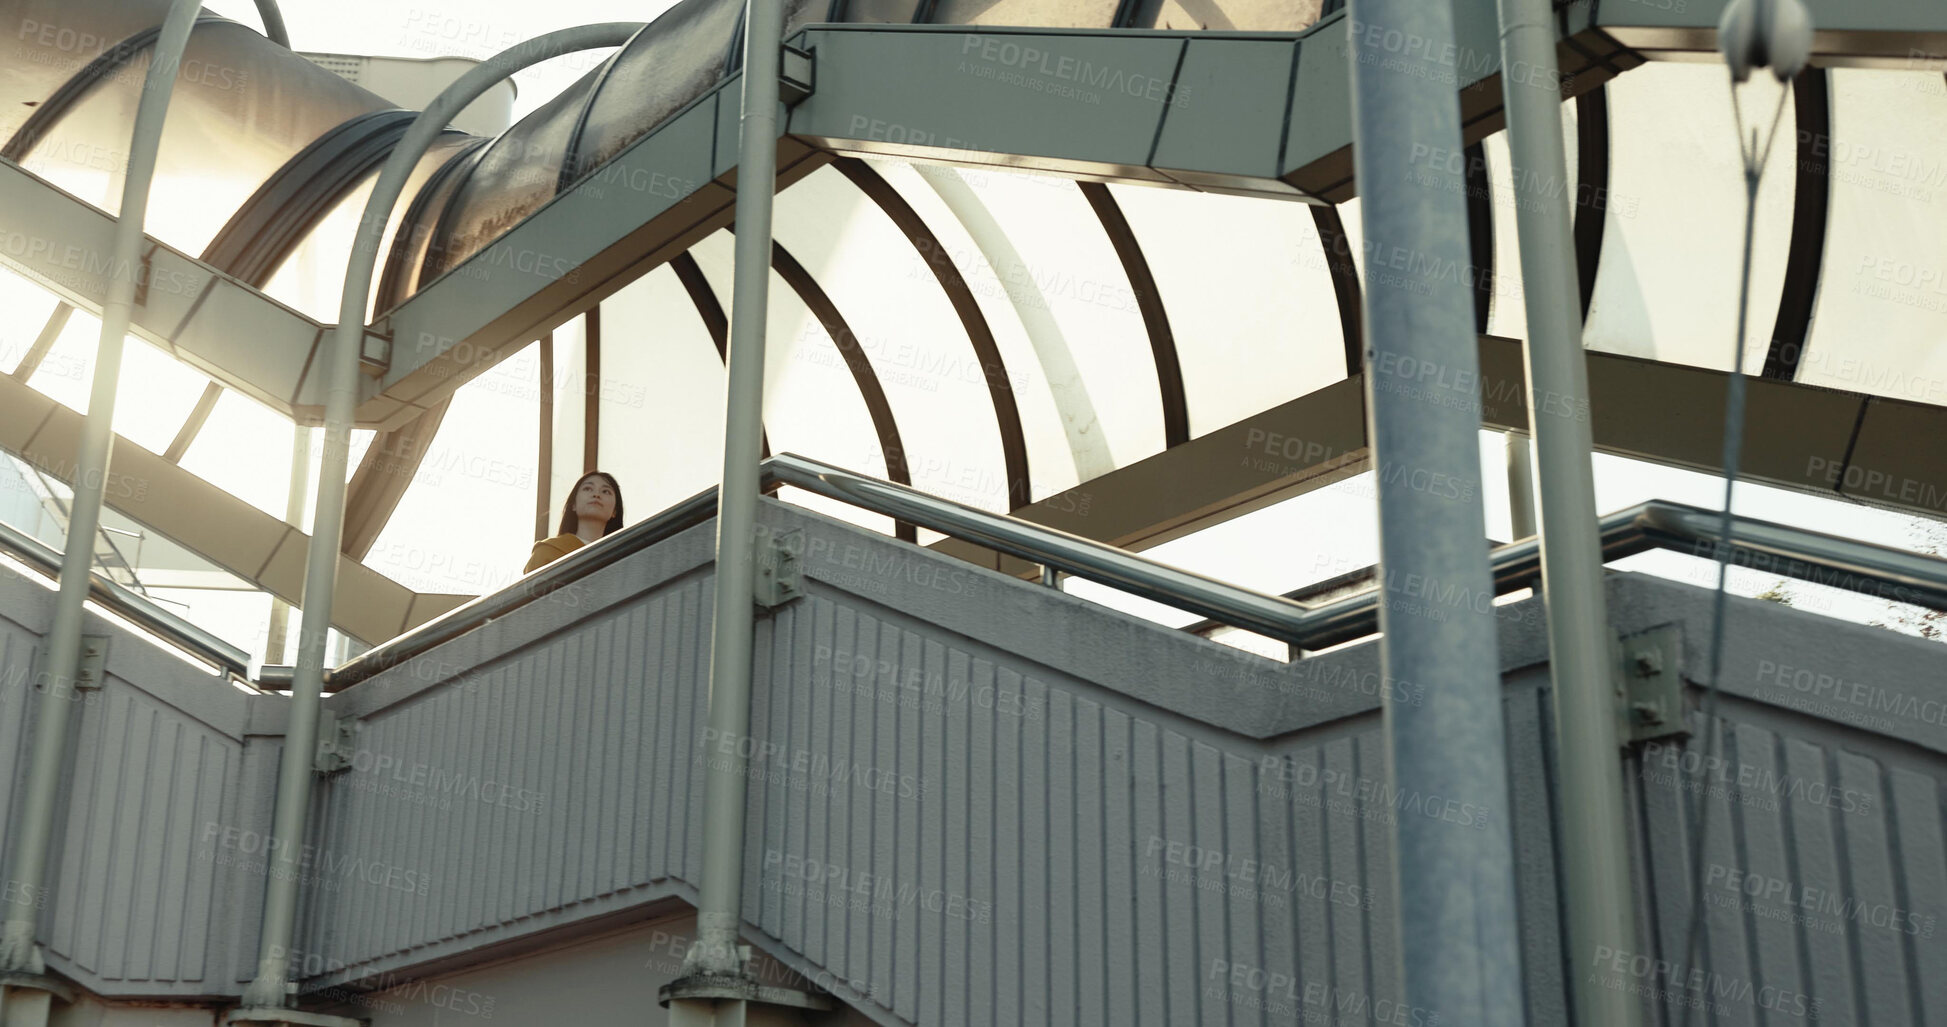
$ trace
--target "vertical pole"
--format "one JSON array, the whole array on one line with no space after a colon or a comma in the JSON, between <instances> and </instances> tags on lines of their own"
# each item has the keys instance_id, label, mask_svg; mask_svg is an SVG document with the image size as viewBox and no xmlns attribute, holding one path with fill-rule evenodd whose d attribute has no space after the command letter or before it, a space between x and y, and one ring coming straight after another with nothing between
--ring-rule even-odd
<instances>
[{"instance_id":1,"label":"vertical pole","mask_svg":"<svg viewBox=\"0 0 1947 1027\"><path fill-rule=\"evenodd\" d=\"M299 644L273 817L272 857L268 868L256 976L243 992L242 1005L253 1010L278 1009L287 1004L289 958L295 933L305 823L309 812L325 657L342 537L351 429L358 399L359 369L366 332L364 318L388 219L406 186L408 177L440 131L470 102L511 74L546 59L585 49L623 45L642 26L638 23L602 23L550 32L513 46L471 69L446 88L415 119L392 150L368 198L351 247L337 325L330 334L322 363L326 376L325 437L312 534L307 553ZM241 1022L283 1022L254 1016Z\"/></svg>"},{"instance_id":2,"label":"vertical pole","mask_svg":"<svg viewBox=\"0 0 1947 1027\"><path fill-rule=\"evenodd\" d=\"M39 974L44 968L36 943L37 899L46 889L46 864L71 707L62 694L74 686L93 552L113 441L112 425L125 337L129 329L147 207L162 131L181 58L198 12L197 0L174 0L155 44L137 110L126 177L108 265L109 276L88 410L76 455L72 502L54 617L47 641L46 687L36 711L31 761L21 802L13 823L6 920L0 928L0 970Z\"/></svg>"},{"instance_id":3,"label":"vertical pole","mask_svg":"<svg viewBox=\"0 0 1947 1027\"><path fill-rule=\"evenodd\" d=\"M740 741L749 730L753 621L753 534L760 479L761 414L775 183L783 9L781 0L748 0L743 67L741 129L735 214L735 273L730 328L725 444L719 502L708 727L714 738ZM696 940L685 956L684 977L701 974L743 975L744 967L738 949L743 878L747 748L735 743L719 749L706 764L704 841Z\"/></svg>"},{"instance_id":4,"label":"vertical pole","mask_svg":"<svg viewBox=\"0 0 1947 1027\"><path fill-rule=\"evenodd\" d=\"M1510 507L1511 540L1525 539L1537 534L1535 490L1532 451L1528 437L1511 431L1503 433L1507 485Z\"/></svg>"},{"instance_id":5,"label":"vertical pole","mask_svg":"<svg viewBox=\"0 0 1947 1027\"><path fill-rule=\"evenodd\" d=\"M1548 620L1556 720L1564 908L1576 1022L1584 1027L1633 1027L1641 1022L1641 1005L1628 989L1598 982L1598 951L1636 952L1604 580L1592 471L1592 443L1578 276L1568 204L1567 180L1556 33L1549 0L1499 0L1504 88L1529 330L1525 353L1531 427L1536 451L1543 591Z\"/></svg>"},{"instance_id":6,"label":"vertical pole","mask_svg":"<svg viewBox=\"0 0 1947 1027\"><path fill-rule=\"evenodd\" d=\"M1369 438L1376 465L1382 580L1381 655L1386 678L1420 685L1426 700L1420 707L1386 700L1387 756L1394 788L1409 801L1436 795L1447 801L1397 818L1395 866L1404 1000L1418 1014L1455 1024L1516 1025L1525 1019L1517 936L1500 668L1480 487L1478 356L1473 297L1454 268L1470 263L1468 215L1462 172L1445 158L1462 150L1458 103L1443 56L1455 45L1449 0L1352 0L1350 20L1356 173L1368 248L1365 317ZM1486 826L1431 812L1454 801L1487 812Z\"/></svg>"},{"instance_id":7,"label":"vertical pole","mask_svg":"<svg viewBox=\"0 0 1947 1027\"><path fill-rule=\"evenodd\" d=\"M294 426L290 477L288 485L285 519L292 526L302 529L304 509L308 499L309 453L313 433L311 429L300 425ZM292 608L290 604L281 599L273 598L263 662L267 665L280 665L284 663L287 643L289 615Z\"/></svg>"}]
</instances>

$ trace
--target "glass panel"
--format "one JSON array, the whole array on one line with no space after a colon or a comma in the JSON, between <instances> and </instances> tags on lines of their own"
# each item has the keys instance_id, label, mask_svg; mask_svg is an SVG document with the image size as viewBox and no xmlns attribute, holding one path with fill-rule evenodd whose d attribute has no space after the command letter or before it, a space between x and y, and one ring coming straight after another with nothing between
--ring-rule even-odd
<instances>
[{"instance_id":1,"label":"glass panel","mask_svg":"<svg viewBox=\"0 0 1947 1027\"><path fill-rule=\"evenodd\" d=\"M284 518L291 468L293 422L240 393L226 389L218 400L204 426L183 455L180 466L276 518Z\"/></svg>"},{"instance_id":2,"label":"glass panel","mask_svg":"<svg viewBox=\"0 0 1947 1027\"><path fill-rule=\"evenodd\" d=\"M962 275L994 337L1009 378L1021 416L1030 470L1030 496L1036 500L1067 490L1080 481L1063 418L1013 295L1017 291L1024 302L1029 298L1024 288L1015 282L1013 293L989 262L986 255L954 210L912 165L902 163L871 161L873 168L893 186L931 228L942 249ZM914 253L903 277L932 279L934 274L921 255ZM1048 317L1044 305L1027 307L1030 314ZM1081 383L1069 375L1067 391L1079 391ZM1104 470L1110 467L1106 458L1100 461Z\"/></svg>"},{"instance_id":3,"label":"glass panel","mask_svg":"<svg viewBox=\"0 0 1947 1027\"><path fill-rule=\"evenodd\" d=\"M1214 3L1207 0L1150 0L1142 5L1134 27L1175 30L1209 30L1292 31L1308 27L1318 20L1324 8L1324 0L1223 0Z\"/></svg>"},{"instance_id":4,"label":"glass panel","mask_svg":"<svg viewBox=\"0 0 1947 1027\"><path fill-rule=\"evenodd\" d=\"M1079 0L1069 3L1054 3L1049 0L939 0L931 23L952 25L966 24L1060 28L1105 28L1111 25L1117 6L1116 0Z\"/></svg>"},{"instance_id":5,"label":"glass panel","mask_svg":"<svg viewBox=\"0 0 1947 1027\"><path fill-rule=\"evenodd\" d=\"M380 171L374 170L317 221L261 288L268 295L325 324L337 324L350 249ZM400 202L393 206L383 239L395 240L411 199L435 170L471 140L467 138L454 138L437 144L415 167ZM378 284L383 274L384 255L375 266L367 304L368 324L379 305Z\"/></svg>"},{"instance_id":6,"label":"glass panel","mask_svg":"<svg viewBox=\"0 0 1947 1027\"><path fill-rule=\"evenodd\" d=\"M293 61L289 53L242 24L204 23L192 34L170 105L145 225L147 233L189 253L200 253L236 209L291 156L331 128L358 114L390 107L388 102L306 61ZM145 50L95 87L64 116L29 154L36 171L62 188L113 214L119 210L124 153L150 52Z\"/></svg>"},{"instance_id":7,"label":"glass panel","mask_svg":"<svg viewBox=\"0 0 1947 1027\"><path fill-rule=\"evenodd\" d=\"M776 239L802 264L838 308L866 356L895 414L914 487L963 503L1001 512L1007 511L1007 475L996 418L985 374L960 318L909 240L879 208L834 168L822 168L779 195L775 215ZM817 347L799 347L795 358L814 361L827 355ZM848 459L862 464L868 453Z\"/></svg>"},{"instance_id":8,"label":"glass panel","mask_svg":"<svg viewBox=\"0 0 1947 1027\"><path fill-rule=\"evenodd\" d=\"M875 477L886 478L884 455L857 384L830 337L791 287L772 271L768 315L764 418L773 454L794 453L823 460ZM727 231L717 231L690 250L727 310L733 279L733 239ZM891 534L891 520L845 504L827 503L814 497L801 496L791 501L822 509L842 519Z\"/></svg>"},{"instance_id":9,"label":"glass panel","mask_svg":"<svg viewBox=\"0 0 1947 1027\"><path fill-rule=\"evenodd\" d=\"M1588 348L1694 366L1729 369L1734 351L1744 225L1744 178L1725 71L1716 64L1650 63L1608 84L1612 131L1611 185L1614 195L1642 198L1640 203L1609 205L1598 278L1585 336ZM1775 323L1791 232L1794 186L1792 151L1796 121L1788 98L1778 130L1781 147L1764 178L1759 197L1745 371L1761 371ZM1748 123L1769 127L1781 88L1769 76L1755 76L1741 94Z\"/></svg>"},{"instance_id":10,"label":"glass panel","mask_svg":"<svg viewBox=\"0 0 1947 1027\"><path fill-rule=\"evenodd\" d=\"M743 5L735 0L684 0L657 17L649 31L640 33L621 51L596 96L577 153L577 169L583 172L597 167L721 80L725 57Z\"/></svg>"},{"instance_id":11,"label":"glass panel","mask_svg":"<svg viewBox=\"0 0 1947 1027\"><path fill-rule=\"evenodd\" d=\"M1833 136L1828 164L1832 178L1824 263L1809 346L1799 368L1799 382L1945 405L1947 400L1947 235L1947 95L1938 72L1833 69Z\"/></svg>"},{"instance_id":12,"label":"glass panel","mask_svg":"<svg viewBox=\"0 0 1947 1027\"><path fill-rule=\"evenodd\" d=\"M675 272L665 264L602 302L603 347L600 398L601 464L618 479L637 520L715 485L721 470L726 379L723 364L714 343Z\"/></svg>"},{"instance_id":13,"label":"glass panel","mask_svg":"<svg viewBox=\"0 0 1947 1027\"><path fill-rule=\"evenodd\" d=\"M988 256L1001 262L998 271L1046 362L1051 353L1063 353L1078 374L1074 392L1084 394L1097 424L1083 431L1098 430L1112 467L1124 466L1161 451L1164 444L1160 394L1147 332L1122 265L1094 213L1072 180L991 170L976 172L930 167L921 172L939 187L968 189L997 225L1007 252Z\"/></svg>"},{"instance_id":14,"label":"glass panel","mask_svg":"<svg viewBox=\"0 0 1947 1027\"><path fill-rule=\"evenodd\" d=\"M77 309L71 316L67 324L28 382L30 386L83 414L88 411L95 356L101 332L100 322L95 316Z\"/></svg>"},{"instance_id":15,"label":"glass panel","mask_svg":"<svg viewBox=\"0 0 1947 1027\"><path fill-rule=\"evenodd\" d=\"M415 591L473 594L492 592L519 578L531 548L536 492L536 362L532 343L518 357L501 363L459 388L412 482L364 562Z\"/></svg>"},{"instance_id":16,"label":"glass panel","mask_svg":"<svg viewBox=\"0 0 1947 1027\"><path fill-rule=\"evenodd\" d=\"M115 3L75 4L68 0L15 0L0 7L0 136L0 140L10 139L36 108L79 70L135 33L161 24L170 5L167 0L119 0ZM127 150L125 138L116 153Z\"/></svg>"},{"instance_id":17,"label":"glass panel","mask_svg":"<svg viewBox=\"0 0 1947 1027\"><path fill-rule=\"evenodd\" d=\"M0 374L11 374L27 356L56 307L57 298L37 284L8 270L0 269L0 310L7 311L7 316L0 319Z\"/></svg>"},{"instance_id":18,"label":"glass panel","mask_svg":"<svg viewBox=\"0 0 1947 1027\"><path fill-rule=\"evenodd\" d=\"M1310 207L1302 203L1136 186L1109 187L1132 226L1161 294L1181 364L1192 435L1201 435L1344 378L1346 357L1335 291Z\"/></svg>"},{"instance_id":19,"label":"glass panel","mask_svg":"<svg viewBox=\"0 0 1947 1027\"><path fill-rule=\"evenodd\" d=\"M558 513L566 503L569 492L587 469L583 459L585 436L586 335L584 317L576 317L553 330L553 422L548 531L558 524Z\"/></svg>"},{"instance_id":20,"label":"glass panel","mask_svg":"<svg viewBox=\"0 0 1947 1027\"><path fill-rule=\"evenodd\" d=\"M463 261L552 199L579 114L599 71L591 72L496 139L469 172L454 202L425 276L429 279Z\"/></svg>"},{"instance_id":21,"label":"glass panel","mask_svg":"<svg viewBox=\"0 0 1947 1027\"><path fill-rule=\"evenodd\" d=\"M432 278L424 273L441 261L429 257L439 225L439 219L454 195L465 183L471 167L484 154L486 146L478 146L457 159L462 163L441 180L432 194L428 196L420 217L402 234L395 234L389 244L388 262L395 250L398 255L398 278L390 294L382 295L376 286L373 292L388 310L410 297ZM414 205L410 200L402 200L399 206L402 212ZM383 263L379 274L383 281Z\"/></svg>"},{"instance_id":22,"label":"glass panel","mask_svg":"<svg viewBox=\"0 0 1947 1027\"><path fill-rule=\"evenodd\" d=\"M200 399L209 381L204 375L134 337L125 340L114 412L114 430L123 437L157 454L166 451Z\"/></svg>"}]
</instances>

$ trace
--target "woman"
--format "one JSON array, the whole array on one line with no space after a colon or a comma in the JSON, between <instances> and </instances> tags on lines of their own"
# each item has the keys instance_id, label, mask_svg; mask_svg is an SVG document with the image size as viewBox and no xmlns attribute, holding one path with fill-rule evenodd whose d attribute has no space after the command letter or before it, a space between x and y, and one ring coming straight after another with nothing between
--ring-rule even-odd
<instances>
[{"instance_id":1,"label":"woman","mask_svg":"<svg viewBox=\"0 0 1947 1027\"><path fill-rule=\"evenodd\" d=\"M564 505L558 535L536 542L523 573L531 572L623 527L623 502L616 480L606 472L590 471L579 480Z\"/></svg>"}]
</instances>

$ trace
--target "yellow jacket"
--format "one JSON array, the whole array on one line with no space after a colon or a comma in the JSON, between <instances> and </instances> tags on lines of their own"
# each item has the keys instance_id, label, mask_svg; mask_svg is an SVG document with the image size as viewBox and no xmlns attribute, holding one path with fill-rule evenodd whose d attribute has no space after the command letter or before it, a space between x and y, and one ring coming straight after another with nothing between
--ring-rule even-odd
<instances>
[{"instance_id":1,"label":"yellow jacket","mask_svg":"<svg viewBox=\"0 0 1947 1027\"><path fill-rule=\"evenodd\" d=\"M577 534L567 533L538 541L534 545L531 555L524 568L523 573L532 572L582 547L586 544Z\"/></svg>"}]
</instances>

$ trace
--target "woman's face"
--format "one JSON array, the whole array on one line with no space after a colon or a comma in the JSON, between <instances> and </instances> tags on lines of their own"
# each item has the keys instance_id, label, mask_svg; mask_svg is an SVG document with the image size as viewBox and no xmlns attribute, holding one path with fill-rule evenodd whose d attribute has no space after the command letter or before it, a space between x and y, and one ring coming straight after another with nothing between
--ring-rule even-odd
<instances>
[{"instance_id":1,"label":"woman's face","mask_svg":"<svg viewBox=\"0 0 1947 1027\"><path fill-rule=\"evenodd\" d=\"M606 479L599 477L590 477L580 483L576 492L574 509L577 517L595 519L605 523L615 514L615 492Z\"/></svg>"}]
</instances>

